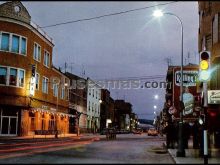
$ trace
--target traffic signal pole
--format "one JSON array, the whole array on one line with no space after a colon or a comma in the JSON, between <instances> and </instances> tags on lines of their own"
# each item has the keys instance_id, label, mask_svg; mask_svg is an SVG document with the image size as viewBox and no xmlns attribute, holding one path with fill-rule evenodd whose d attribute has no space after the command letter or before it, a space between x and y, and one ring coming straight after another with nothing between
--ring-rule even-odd
<instances>
[{"instance_id":1,"label":"traffic signal pole","mask_svg":"<svg viewBox=\"0 0 220 165\"><path fill-rule=\"evenodd\" d=\"M203 140L204 146L203 144L204 148L204 164L208 164L208 135L207 130L208 126L207 119L208 118L207 115L208 99L207 84L207 82L203 82L203 92L204 96L203 94L204 98L204 116L205 114L204 123L204 127L203 138L204 136Z\"/></svg>"}]
</instances>

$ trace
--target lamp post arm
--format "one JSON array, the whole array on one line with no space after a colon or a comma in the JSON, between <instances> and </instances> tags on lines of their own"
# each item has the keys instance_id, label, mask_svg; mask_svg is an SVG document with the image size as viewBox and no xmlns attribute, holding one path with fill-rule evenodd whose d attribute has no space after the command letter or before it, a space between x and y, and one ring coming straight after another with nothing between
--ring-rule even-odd
<instances>
[{"instance_id":1,"label":"lamp post arm","mask_svg":"<svg viewBox=\"0 0 220 165\"><path fill-rule=\"evenodd\" d=\"M179 140L178 144L177 157L185 157L185 150L183 144L183 137L182 139L183 133L183 108L184 107L180 106L180 113L179 130L178 132L179 136ZM180 92L180 105L182 104L183 100L183 24L180 18L176 15L172 13L163 13L166 14L171 15L175 17L177 19L181 26L181 75Z\"/></svg>"},{"instance_id":2,"label":"lamp post arm","mask_svg":"<svg viewBox=\"0 0 220 165\"><path fill-rule=\"evenodd\" d=\"M182 82L183 78L183 24L180 18L181 17L179 17L176 15L172 13L166 12L167 13L163 13L165 14L174 16L178 21L180 23L181 27L181 76L180 91L180 101L183 101L183 80Z\"/></svg>"}]
</instances>

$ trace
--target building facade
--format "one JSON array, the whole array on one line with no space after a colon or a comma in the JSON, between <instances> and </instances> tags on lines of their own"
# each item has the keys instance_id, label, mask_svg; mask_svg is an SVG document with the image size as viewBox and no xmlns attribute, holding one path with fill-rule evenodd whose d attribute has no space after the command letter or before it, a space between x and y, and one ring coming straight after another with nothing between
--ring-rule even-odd
<instances>
[{"instance_id":1,"label":"building facade","mask_svg":"<svg viewBox=\"0 0 220 165\"><path fill-rule=\"evenodd\" d=\"M14 1L12 2L7 2L0 5L0 99L0 135L22 136L25 135L32 134L34 130L51 130L58 129L68 133L68 123L70 115L68 115L68 93L65 84L69 83L69 79L52 65L52 55L54 45L51 38L41 31L36 25L31 22L31 17L26 9L21 2Z\"/></svg>"},{"instance_id":2,"label":"building facade","mask_svg":"<svg viewBox=\"0 0 220 165\"><path fill-rule=\"evenodd\" d=\"M79 128L80 133L84 133L87 132L86 126L87 122L87 80L83 78L68 72L66 72L65 75L70 79L69 96L69 113L75 116L75 117L70 119L69 124L69 129L70 133L77 133L78 129L77 131L78 126Z\"/></svg>"},{"instance_id":3,"label":"building facade","mask_svg":"<svg viewBox=\"0 0 220 165\"><path fill-rule=\"evenodd\" d=\"M114 117L114 101L110 96L110 91L106 89L101 89L101 101L100 108L101 106L100 113L100 119L101 119L100 124L100 128L101 132L104 128L109 128L113 127Z\"/></svg>"},{"instance_id":4,"label":"building facade","mask_svg":"<svg viewBox=\"0 0 220 165\"><path fill-rule=\"evenodd\" d=\"M220 66L219 68L220 60L220 2L216 1L199 1L198 4L199 8L198 9L199 18L198 43L198 48L199 52L203 50L206 50L211 52L211 71L212 69L211 75L211 79L209 83L208 84L208 90L217 90L217 92L220 92ZM214 135L213 136L215 146L220 147L220 114L220 105L218 100L218 103L208 105L208 122L209 126L208 126L210 134Z\"/></svg>"},{"instance_id":5,"label":"building facade","mask_svg":"<svg viewBox=\"0 0 220 165\"><path fill-rule=\"evenodd\" d=\"M130 122L132 111L132 104L128 102L126 102L123 100L115 100L114 104L115 114L115 118L114 125L117 126L117 129L122 130L129 130L130 132L130 128L131 124Z\"/></svg>"},{"instance_id":6,"label":"building facade","mask_svg":"<svg viewBox=\"0 0 220 165\"><path fill-rule=\"evenodd\" d=\"M87 131L90 132L96 132L100 131L100 111L101 93L101 89L98 84L89 78L87 78L87 85L88 89L87 94Z\"/></svg>"}]
</instances>

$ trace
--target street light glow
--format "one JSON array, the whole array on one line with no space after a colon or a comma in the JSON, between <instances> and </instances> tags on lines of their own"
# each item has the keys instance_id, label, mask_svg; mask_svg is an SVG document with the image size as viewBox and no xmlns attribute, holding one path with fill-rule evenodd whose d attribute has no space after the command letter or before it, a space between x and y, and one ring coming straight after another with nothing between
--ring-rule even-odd
<instances>
[{"instance_id":1,"label":"street light glow","mask_svg":"<svg viewBox=\"0 0 220 165\"><path fill-rule=\"evenodd\" d=\"M158 99L158 95L155 95L154 98L157 99Z\"/></svg>"},{"instance_id":2,"label":"street light glow","mask_svg":"<svg viewBox=\"0 0 220 165\"><path fill-rule=\"evenodd\" d=\"M158 108L156 107L158 106L154 105L154 109Z\"/></svg>"},{"instance_id":3,"label":"street light glow","mask_svg":"<svg viewBox=\"0 0 220 165\"><path fill-rule=\"evenodd\" d=\"M159 17L163 16L163 12L160 10L155 10L153 13L154 18L155 17Z\"/></svg>"}]
</instances>

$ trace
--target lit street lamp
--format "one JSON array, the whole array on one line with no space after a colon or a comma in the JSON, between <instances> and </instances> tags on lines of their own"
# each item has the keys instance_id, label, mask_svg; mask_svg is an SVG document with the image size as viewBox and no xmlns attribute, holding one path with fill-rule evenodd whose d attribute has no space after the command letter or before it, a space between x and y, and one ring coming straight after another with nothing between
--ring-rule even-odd
<instances>
[{"instance_id":1,"label":"lit street lamp","mask_svg":"<svg viewBox=\"0 0 220 165\"><path fill-rule=\"evenodd\" d=\"M154 10L153 16L156 17L160 17L164 15L165 14L174 16L178 21L180 23L181 27L181 74L180 91L180 105L182 105L183 97L183 24L180 18L176 15L172 13L164 13L160 10L156 10L155 12ZM183 108L184 107L180 106L180 113L179 130L179 137L178 141L179 140L177 153L177 157L185 157L185 151L183 145L182 133L183 131Z\"/></svg>"},{"instance_id":2,"label":"lit street lamp","mask_svg":"<svg viewBox=\"0 0 220 165\"><path fill-rule=\"evenodd\" d=\"M154 109L157 109L157 107L158 106L154 105Z\"/></svg>"},{"instance_id":3,"label":"lit street lamp","mask_svg":"<svg viewBox=\"0 0 220 165\"><path fill-rule=\"evenodd\" d=\"M153 97L157 100L159 98L158 95L156 95Z\"/></svg>"}]
</instances>

